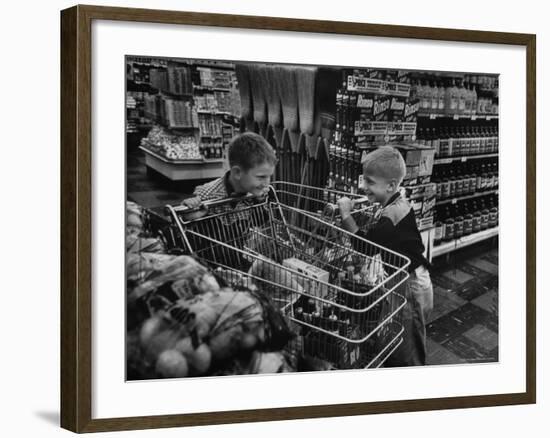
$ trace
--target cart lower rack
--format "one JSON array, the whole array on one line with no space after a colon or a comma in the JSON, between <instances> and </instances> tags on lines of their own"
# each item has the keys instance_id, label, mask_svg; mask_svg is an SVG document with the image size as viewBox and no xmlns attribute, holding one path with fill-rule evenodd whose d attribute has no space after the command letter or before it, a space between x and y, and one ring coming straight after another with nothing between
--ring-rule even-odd
<instances>
[{"instance_id":1,"label":"cart lower rack","mask_svg":"<svg viewBox=\"0 0 550 438\"><path fill-rule=\"evenodd\" d=\"M358 237L301 210L265 199L262 203L232 208L211 209L212 214L192 221L185 222L179 214L186 208L167 207L179 231L182 243L204 263L233 286L244 286L258 290L269 296L293 325L298 336L289 347L291 354L310 356L328 361L333 367L339 369L373 367L380 366L402 342L401 312L406 301L400 291L408 277L407 268L410 262L406 257Z\"/></svg>"}]
</instances>

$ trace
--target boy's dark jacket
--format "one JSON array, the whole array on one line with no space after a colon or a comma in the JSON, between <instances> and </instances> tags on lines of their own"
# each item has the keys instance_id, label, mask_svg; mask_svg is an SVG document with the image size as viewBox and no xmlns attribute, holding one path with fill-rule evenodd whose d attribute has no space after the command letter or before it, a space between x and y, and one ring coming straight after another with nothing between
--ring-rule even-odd
<instances>
[{"instance_id":1,"label":"boy's dark jacket","mask_svg":"<svg viewBox=\"0 0 550 438\"><path fill-rule=\"evenodd\" d=\"M388 201L381 211L381 215L377 223L372 228L367 231L357 230L356 235L407 257L412 261L408 269L411 273L419 266L423 265L429 268L429 263L423 254L424 250L424 246L417 226L413 209L407 201L397 192ZM384 261L391 263L389 259Z\"/></svg>"}]
</instances>

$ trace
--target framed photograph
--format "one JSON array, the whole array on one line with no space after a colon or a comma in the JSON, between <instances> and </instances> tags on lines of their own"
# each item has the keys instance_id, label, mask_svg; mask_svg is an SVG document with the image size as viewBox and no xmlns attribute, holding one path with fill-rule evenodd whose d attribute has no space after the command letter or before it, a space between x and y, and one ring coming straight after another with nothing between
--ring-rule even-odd
<instances>
[{"instance_id":1,"label":"framed photograph","mask_svg":"<svg viewBox=\"0 0 550 438\"><path fill-rule=\"evenodd\" d=\"M61 12L61 426L75 433L297 419L536 403L535 267L536 169L535 35L374 24L75 5Z\"/></svg>"}]
</instances>

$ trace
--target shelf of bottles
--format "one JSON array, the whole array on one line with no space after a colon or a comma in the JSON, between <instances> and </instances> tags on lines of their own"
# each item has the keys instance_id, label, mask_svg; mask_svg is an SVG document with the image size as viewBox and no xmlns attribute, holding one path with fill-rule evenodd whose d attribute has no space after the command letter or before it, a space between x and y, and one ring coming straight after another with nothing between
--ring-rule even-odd
<instances>
[{"instance_id":1,"label":"shelf of bottles","mask_svg":"<svg viewBox=\"0 0 550 438\"><path fill-rule=\"evenodd\" d=\"M496 229L498 226L498 193L493 191L477 197L460 199L455 202L436 205L434 233L434 247L432 251L432 256L440 255L445 252L437 249L440 245L445 245L449 248L458 249L458 246L448 245L450 243L462 240L474 243L471 239L465 239L467 236L474 235L489 229ZM492 237L493 233L485 233L483 236Z\"/></svg>"},{"instance_id":2,"label":"shelf of bottles","mask_svg":"<svg viewBox=\"0 0 550 438\"><path fill-rule=\"evenodd\" d=\"M435 148L435 164L445 163L449 160L456 160L481 157L498 153L498 76L486 75L465 74L454 77L443 77L435 75L421 75L413 81L411 92L415 94L419 104L418 117L417 142Z\"/></svg>"},{"instance_id":3,"label":"shelf of bottles","mask_svg":"<svg viewBox=\"0 0 550 438\"><path fill-rule=\"evenodd\" d=\"M498 173L498 161L493 158L462 163L452 163L438 166L434 168L432 175L432 182L436 184L436 204L455 203L459 200L478 197L487 194L492 194L498 191L499 180Z\"/></svg>"},{"instance_id":4,"label":"shelf of bottles","mask_svg":"<svg viewBox=\"0 0 550 438\"><path fill-rule=\"evenodd\" d=\"M418 118L449 118L457 120L462 119L471 119L475 120L479 118L491 119L498 118L498 92L499 84L497 75L475 74L454 74L427 73L415 75L411 88L411 94L417 97L419 106L418 113Z\"/></svg>"},{"instance_id":5,"label":"shelf of bottles","mask_svg":"<svg viewBox=\"0 0 550 438\"><path fill-rule=\"evenodd\" d=\"M418 100L418 110L416 142L436 150L431 180L436 186L432 258L484 240L498 234L498 151L499 147L498 126L498 75L461 74L419 74L413 79L411 92Z\"/></svg>"},{"instance_id":6,"label":"shelf of bottles","mask_svg":"<svg viewBox=\"0 0 550 438\"><path fill-rule=\"evenodd\" d=\"M216 160L224 157L227 144L233 136L236 123L236 114L240 114L240 99L233 64L197 60L141 58L127 57L127 83L138 84L142 87L138 96L134 94L127 98L128 105L133 106L128 110L136 117L135 110L139 105L142 109L140 116L144 126L154 127L142 141L142 147L167 160L178 164L183 160ZM132 119L128 125L135 132L135 120Z\"/></svg>"}]
</instances>

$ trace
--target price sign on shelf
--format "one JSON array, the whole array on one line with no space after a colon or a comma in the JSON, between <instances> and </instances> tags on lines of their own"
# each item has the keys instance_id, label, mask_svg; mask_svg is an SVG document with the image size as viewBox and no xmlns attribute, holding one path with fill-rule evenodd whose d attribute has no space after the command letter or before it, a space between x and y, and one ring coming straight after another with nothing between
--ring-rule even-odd
<instances>
[{"instance_id":1,"label":"price sign on shelf","mask_svg":"<svg viewBox=\"0 0 550 438\"><path fill-rule=\"evenodd\" d=\"M457 114L456 113L453 117L453 120L458 120L459 119L459 115Z\"/></svg>"},{"instance_id":2,"label":"price sign on shelf","mask_svg":"<svg viewBox=\"0 0 550 438\"><path fill-rule=\"evenodd\" d=\"M471 120L474 121L478 118L477 117L476 115L472 115Z\"/></svg>"},{"instance_id":3,"label":"price sign on shelf","mask_svg":"<svg viewBox=\"0 0 550 438\"><path fill-rule=\"evenodd\" d=\"M467 161L467 157L466 156L462 156L464 157L461 157L461 162L466 162Z\"/></svg>"},{"instance_id":4,"label":"price sign on shelf","mask_svg":"<svg viewBox=\"0 0 550 438\"><path fill-rule=\"evenodd\" d=\"M451 204L456 204L457 203L457 199L455 198L454 197L451 201Z\"/></svg>"},{"instance_id":5,"label":"price sign on shelf","mask_svg":"<svg viewBox=\"0 0 550 438\"><path fill-rule=\"evenodd\" d=\"M436 119L436 114L434 113L430 113L429 118L432 120Z\"/></svg>"}]
</instances>

